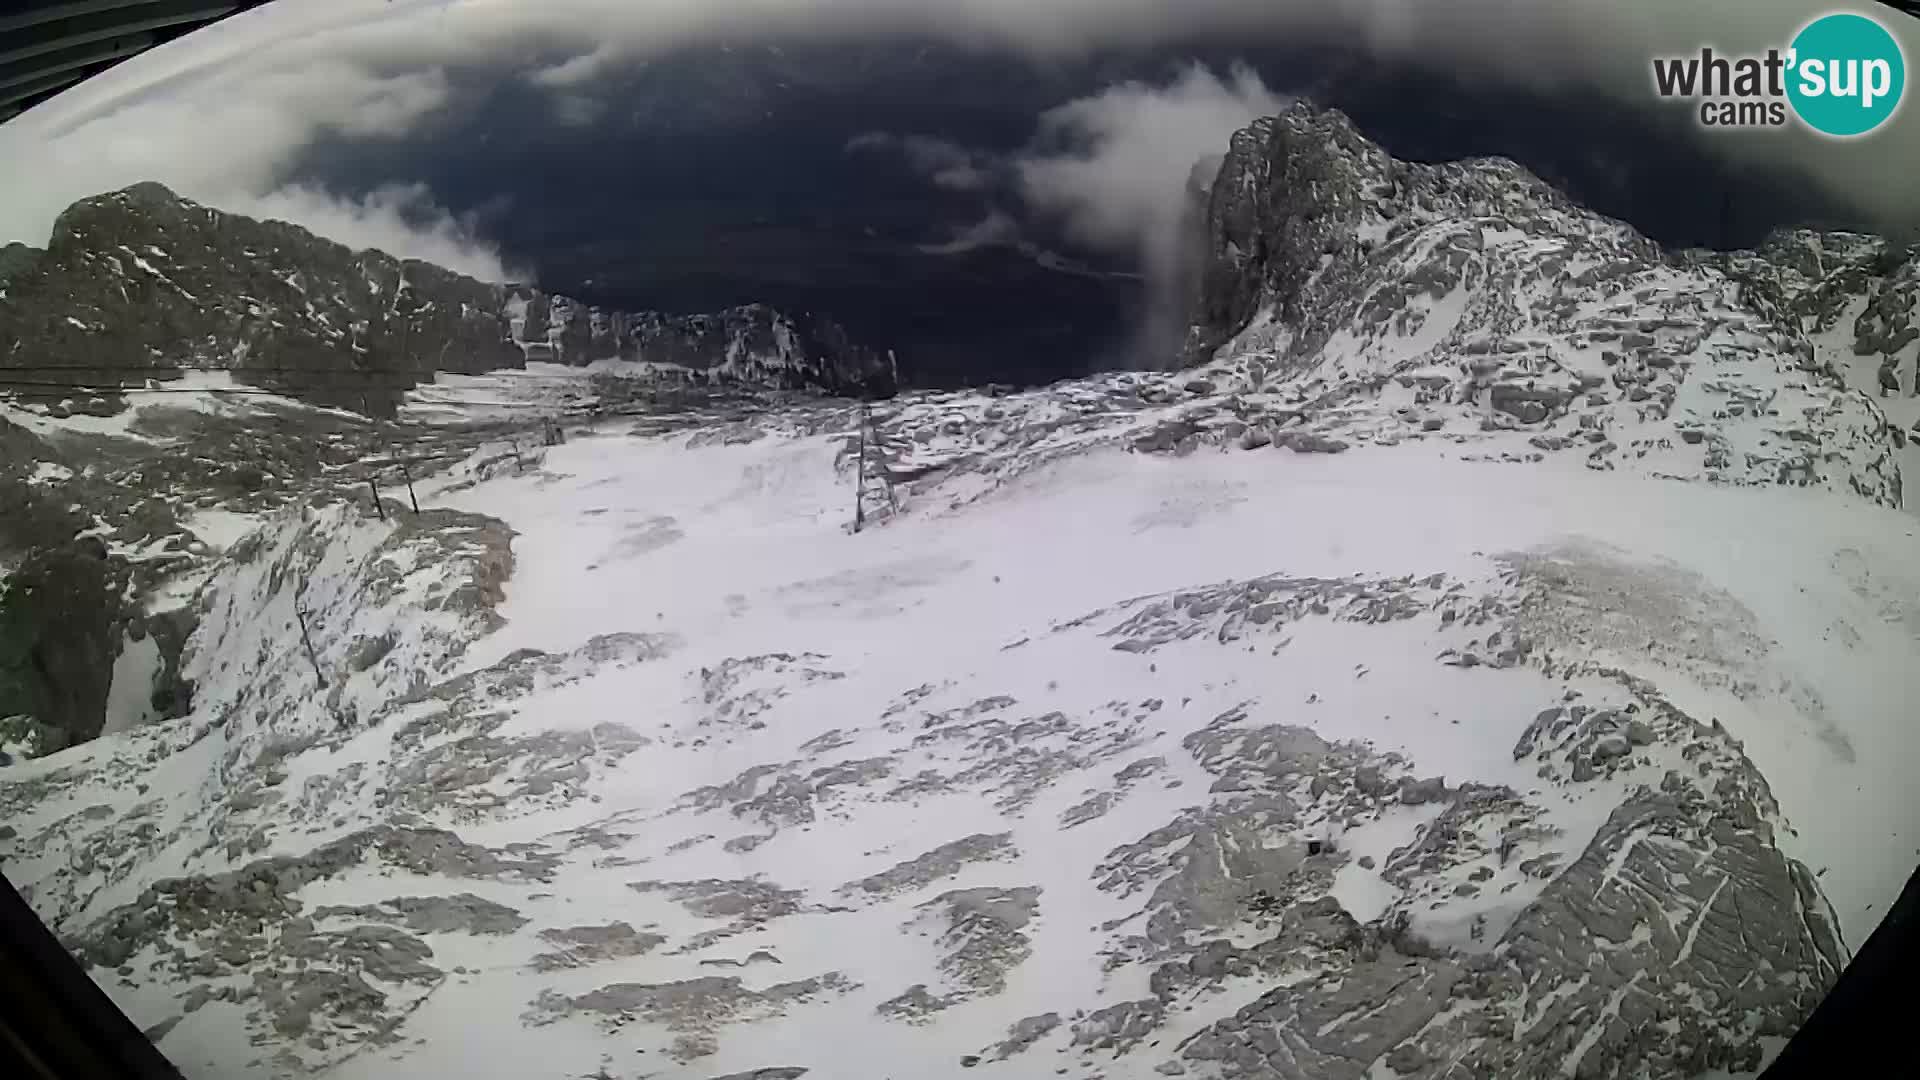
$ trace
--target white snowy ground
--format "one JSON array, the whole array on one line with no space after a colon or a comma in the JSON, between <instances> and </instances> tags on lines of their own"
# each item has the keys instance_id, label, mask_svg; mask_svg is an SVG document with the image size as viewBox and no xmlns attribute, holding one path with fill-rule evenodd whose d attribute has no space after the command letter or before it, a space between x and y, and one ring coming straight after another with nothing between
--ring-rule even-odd
<instances>
[{"instance_id":1,"label":"white snowy ground","mask_svg":"<svg viewBox=\"0 0 1920 1080\"><path fill-rule=\"evenodd\" d=\"M1864 940L1920 855L1920 727L1920 522L1821 491L1719 488L1590 470L1571 460L1507 465L1445 459L1423 444L1332 455L1202 450L1179 458L1103 448L1055 461L949 510L927 503L855 536L838 438L770 436L740 445L579 432L530 468L422 494L430 506L499 518L516 532L498 628L459 653L465 631L412 613L471 569L392 547L387 525L333 516L271 527L203 592L202 688L225 731L191 740L150 728L8 771L10 822L33 848L0 848L65 933L93 941L103 918L136 946L95 974L188 1074L703 1077L787 1066L824 1078L943 1076L990 1065L1000 1077L1146 1076L1175 1063L1174 1049L1274 988L1324 975L1308 953L1162 995L1166 1013L1129 1035L1126 1020L1162 989L1156 965L1212 934L1257 957L1268 920L1246 911L1255 885L1289 903L1329 894L1363 924L1404 912L1414 934L1467 955L1494 951L1539 898L1591 872L1594 894L1644 878L1633 859L1680 842L1609 817L1674 769L1742 778L1729 746L1676 719L1592 777L1514 745L1542 711L1571 701L1671 720L1645 689L1700 723L1721 722L1772 787L1780 849L1815 872L1849 948ZM519 870L387 856L257 886L274 904L291 895L335 952L372 940L389 967L357 972L383 1002L370 1013L280 989L316 955L272 918L211 945L183 893L156 908L156 882L309 854L369 826L449 829ZM1529 975L1528 992L1496 1008L1567 1071L1636 1037L1631 978L1593 1004L1560 1009L1605 972ZM1575 667L1493 663L1516 552L1540 552L1592 607L1564 597L1530 621ZM1640 913L1614 949L1659 948L1673 971L1707 948L1729 869ZM348 679L349 725L336 733L306 678L288 593L320 536L331 568L312 567L320 664ZM1477 784L1510 786L1499 855L1452 837ZM1297 775L1236 773L1305 737L1247 725L1290 725L1330 743L1365 742ZM1237 609L1200 587L1283 575ZM379 608L355 602L356 583L386 574L404 585ZM100 842L145 815L181 839ZM348 657L385 630L399 646L364 670ZM408 914L407 897L467 903L460 916ZM118 861L111 876L73 876L78 852ZM136 932L146 910L172 911L171 938ZM1818 960L1779 972L1780 986L1816 987ZM1412 1036L1442 1038L1460 1007L1421 1021ZM1392 619L1353 614L1397 597L1413 606ZM1661 992L1727 1003L1699 979ZM1331 841L1337 857L1302 860L1304 838ZM1445 777L1438 794L1410 794L1418 777ZM122 758L154 789L129 792ZM1766 1025L1727 1037L1778 1041Z\"/></svg>"},{"instance_id":2,"label":"white snowy ground","mask_svg":"<svg viewBox=\"0 0 1920 1080\"><path fill-rule=\"evenodd\" d=\"M1266 574L1490 577L1492 553L1590 541L1650 570L1623 607L1684 587L1690 571L1752 613L1760 643L1736 675L1756 684L1747 694L1677 676L1629 646L1608 660L1654 678L1684 710L1725 722L1767 777L1792 828L1782 846L1817 871L1851 945L1862 941L1920 853L1920 794L1907 782L1920 756L1909 704L1920 697L1920 545L1912 518L1805 492L1711 489L1565 468L1473 466L1390 449L1339 457L1208 453L1177 460L1105 451L1067 462L998 497L949 515L908 518L854 537L828 440L697 448L583 437L550 453L539 475L495 479L448 501L512 524L518 567L501 611L509 623L468 656L475 667L526 647L564 653L596 634L669 631L685 643L670 663L641 665L523 702L515 726L576 729L621 722L659 740L596 779L597 802L570 812L463 831L467 840L499 846L606 819L650 822L632 848L654 881L765 879L816 898L962 836L1010 831L1017 861L966 868L939 887L1037 885L1047 916L1005 994L948 1009L931 1029L875 1020L874 1003L926 978L936 956L928 940L905 929L930 890L915 891L849 928L797 916L726 942L728 957L769 949L792 977L837 969L868 990L744 1030L684 1076L798 1061L829 1077L938 1075L1013 1021L1096 999L1102 983L1090 928L1129 911L1093 885L1100 855L1207 801L1208 776L1180 758L1179 740L1241 700L1263 701L1268 716L1410 756L1422 775L1539 788L1531 763L1515 763L1509 748L1552 687L1536 676L1430 668L1438 642L1331 634L1275 657L1195 656L1171 677L1143 656L1043 648L1008 655L1001 648L1126 597ZM1103 702L1169 699L1114 767L1164 753L1182 786L1135 794L1092 825L1062 832L1058 820L1099 770L1061 781L1021 814L1003 814L978 793L906 805L855 802L743 853L721 848L738 819L653 820L691 791L806 754L806 744L838 729L849 739L832 757L859 761L895 749L877 723L904 690L937 687L921 710L1007 693L1029 714L1097 710ZM566 1024L527 1030L514 1021L529 998L521 972L497 969L483 956L467 961L484 971L437 995L407 1026L446 1073L526 1075L579 1055L579 1032ZM759 717L766 728L709 732L710 703L688 695L689 672L774 652L823 654L807 663L848 676L798 690ZM542 906L551 921L655 927L671 940L711 924L598 879L558 889ZM711 974L692 957L648 956L563 983L573 993L625 979L659 983ZM1401 810L1339 842L1384 861L1435 809ZM1349 862L1335 891L1360 920L1376 917L1401 891ZM1570 829L1596 829L1616 793L1564 811ZM1464 946L1463 915L1434 916L1428 931ZM395 1064L372 1056L346 1075L383 1076ZM712 833L718 838L669 855L670 844ZM1215 1016L1204 1011L1175 1029L1182 1036ZM1053 686L1071 664L1073 690Z\"/></svg>"},{"instance_id":3,"label":"white snowy ground","mask_svg":"<svg viewBox=\"0 0 1920 1080\"><path fill-rule=\"evenodd\" d=\"M1920 728L1908 722L1920 675L1920 521L1817 492L1714 488L1547 466L1493 466L1436 460L1422 448L1380 448L1358 456L1203 453L1182 460L1107 451L1068 461L1004 496L949 515L909 518L851 537L848 490L831 468L837 439L687 449L676 443L581 437L550 452L539 475L497 478L446 503L507 521L515 530L518 567L501 610L509 624L468 653L475 667L523 647L562 652L597 634L668 630L687 640L678 668L789 648L830 650L838 668L880 673L903 688L949 677L968 652L983 654L1124 598L1271 573L1331 577L1443 573L1469 580L1489 575L1487 555L1591 540L1650 568L1646 592L1660 592L1672 567L1696 574L1753 613L1766 648L1747 673L1764 691L1748 702L1702 686L1677 705L1727 724L1760 766L1801 837L1792 854L1830 871L1821 881L1856 947L1903 884L1920 849L1920 792L1904 781L1920 763ZM1480 758L1507 759L1516 717L1501 717L1482 741L1440 725L1345 715L1324 734L1408 750L1427 771L1470 779ZM659 769L690 786L728 779L767 755L768 746L698 748ZM1352 693L1350 664L1279 681L1291 694ZM783 722L782 747L820 734L797 719ZM1629 651L1609 659L1631 672L1642 660ZM1334 709L1306 710L1298 718L1323 723ZM624 688L613 692L616 709L632 703Z\"/></svg>"}]
</instances>

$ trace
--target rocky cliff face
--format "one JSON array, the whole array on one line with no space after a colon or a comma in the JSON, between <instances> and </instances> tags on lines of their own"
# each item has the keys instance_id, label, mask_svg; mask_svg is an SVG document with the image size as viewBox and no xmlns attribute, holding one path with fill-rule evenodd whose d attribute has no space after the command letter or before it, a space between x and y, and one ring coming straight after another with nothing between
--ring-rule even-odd
<instances>
[{"instance_id":1,"label":"rocky cliff face","mask_svg":"<svg viewBox=\"0 0 1920 1080\"><path fill-rule=\"evenodd\" d=\"M66 402L66 388L114 388L195 369L229 370L237 380L312 401L376 413L390 412L406 390L440 371L475 373L523 365L526 359L656 359L651 346L662 339L675 343L663 362L712 379L769 375L786 387L881 395L895 389L888 359L853 347L822 320L794 320L753 309L719 318L735 334L709 332L712 320L602 312L537 290L490 285L423 262L345 248L292 225L231 215L181 198L150 182L78 202L59 217L45 251L11 245L0 258L0 370L54 407L99 408L90 399L105 398L111 411L116 394L77 392ZM760 330L788 325L788 338Z\"/></svg>"},{"instance_id":2,"label":"rocky cliff face","mask_svg":"<svg viewBox=\"0 0 1920 1080\"><path fill-rule=\"evenodd\" d=\"M1832 372L1884 397L1920 395L1920 245L1901 245L1873 235L1788 229L1772 236L1756 251L1702 256L1742 284L1751 303L1770 311L1781 323L1799 326L1827 360Z\"/></svg>"},{"instance_id":3,"label":"rocky cliff face","mask_svg":"<svg viewBox=\"0 0 1920 1080\"><path fill-rule=\"evenodd\" d=\"M1629 457L1663 474L1737 483L1831 484L1891 505L1902 499L1897 453L1902 436L1833 355L1840 344L1827 330L1846 319L1845 352L1896 359L1916 347L1913 310L1920 274L1911 258L1867 237L1834 237L1827 256L1816 239L1783 237L1767 251L1728 256L1670 253L1624 224L1585 210L1511 160L1483 159L1432 165L1398 161L1360 134L1342 114L1302 105L1237 132L1207 199L1202 254L1184 360L1190 366L1214 362L1253 371L1255 383L1290 385L1319 411L1336 407L1405 414L1439 402L1475 417L1482 431L1525 430L1542 453L1584 448L1601 470Z\"/></svg>"},{"instance_id":4,"label":"rocky cliff face","mask_svg":"<svg viewBox=\"0 0 1920 1080\"><path fill-rule=\"evenodd\" d=\"M584 364L602 360L643 360L657 365L660 374L693 382L732 384L788 390L816 390L856 396L888 395L897 389L897 373L891 355L856 346L836 323L810 313L790 315L759 304L741 306L710 315L668 316L653 311L631 314L586 306L563 296L549 296L528 290L514 290L508 300L510 337L521 345L528 359Z\"/></svg>"}]
</instances>

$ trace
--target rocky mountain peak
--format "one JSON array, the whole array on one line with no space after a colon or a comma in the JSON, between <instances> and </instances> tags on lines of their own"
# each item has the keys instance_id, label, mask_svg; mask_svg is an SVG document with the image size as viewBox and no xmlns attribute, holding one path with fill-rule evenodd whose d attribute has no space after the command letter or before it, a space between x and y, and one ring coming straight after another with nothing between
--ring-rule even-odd
<instances>
[{"instance_id":1,"label":"rocky mountain peak","mask_svg":"<svg viewBox=\"0 0 1920 1080\"><path fill-rule=\"evenodd\" d=\"M1368 139L1345 114L1301 101L1277 116L1257 120L1234 136L1207 198L1206 259L1199 283L1186 362L1199 362L1246 326L1259 306L1270 306L1281 323L1305 325L1329 292L1353 287L1382 246L1433 222L1493 218L1517 228L1592 238L1614 244L1637 258L1658 259L1660 249L1625 225L1577 210L1562 193L1511 159L1494 157L1439 164L1402 162Z\"/></svg>"},{"instance_id":2,"label":"rocky mountain peak","mask_svg":"<svg viewBox=\"0 0 1920 1080\"><path fill-rule=\"evenodd\" d=\"M51 250L97 243L128 227L179 227L187 218L208 209L177 194L170 188L156 181L142 181L127 187L78 200L56 218L49 244Z\"/></svg>"},{"instance_id":3,"label":"rocky mountain peak","mask_svg":"<svg viewBox=\"0 0 1920 1080\"><path fill-rule=\"evenodd\" d=\"M1826 332L1846 320L1845 352L1896 358L1913 344L1914 297L1881 241L1842 234L1782 235L1765 252L1705 257L1668 253L1629 226L1583 208L1514 162L1497 157L1431 165L1393 159L1340 114L1303 104L1237 132L1208 197L1185 364L1239 368L1255 386L1277 386L1317 410L1388 408L1411 417L1430 404L1463 410L1485 431L1523 430L1542 453L1586 448L1592 468L1612 468L1617 453L1660 463L1661 474L1739 483L1831 484L1891 505L1902 500L1897 454L1902 440Z\"/></svg>"}]
</instances>

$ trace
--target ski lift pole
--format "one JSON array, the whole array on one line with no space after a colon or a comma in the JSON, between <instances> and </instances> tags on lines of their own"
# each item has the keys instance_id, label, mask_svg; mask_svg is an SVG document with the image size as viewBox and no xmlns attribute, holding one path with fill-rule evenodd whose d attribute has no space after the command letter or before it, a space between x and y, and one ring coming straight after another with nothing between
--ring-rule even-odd
<instances>
[{"instance_id":1,"label":"ski lift pole","mask_svg":"<svg viewBox=\"0 0 1920 1080\"><path fill-rule=\"evenodd\" d=\"M326 681L317 658L317 653L311 640L304 600L296 596L295 603L296 615L299 625L303 644L321 692L326 692Z\"/></svg>"},{"instance_id":2,"label":"ski lift pole","mask_svg":"<svg viewBox=\"0 0 1920 1080\"><path fill-rule=\"evenodd\" d=\"M864 525L864 484L866 468L866 407L863 403L856 438L856 499L853 531L858 533Z\"/></svg>"},{"instance_id":3,"label":"ski lift pole","mask_svg":"<svg viewBox=\"0 0 1920 1080\"><path fill-rule=\"evenodd\" d=\"M415 517L419 515L420 511L410 471L404 454L396 454L395 457L399 464L407 490L411 507Z\"/></svg>"}]
</instances>

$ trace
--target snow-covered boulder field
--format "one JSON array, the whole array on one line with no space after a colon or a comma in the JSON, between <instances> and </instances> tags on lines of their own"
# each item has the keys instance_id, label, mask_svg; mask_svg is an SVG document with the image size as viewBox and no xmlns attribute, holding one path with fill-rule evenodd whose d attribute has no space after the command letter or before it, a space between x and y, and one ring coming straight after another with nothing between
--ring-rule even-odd
<instances>
[{"instance_id":1,"label":"snow-covered boulder field","mask_svg":"<svg viewBox=\"0 0 1920 1080\"><path fill-rule=\"evenodd\" d=\"M188 667L202 691L192 718L107 738L3 773L7 866L110 992L188 1073L720 1076L778 1067L831 1076L955 1075L975 1061L1013 1075L1365 1076L1383 1062L1402 1074L1687 1076L1752 1066L1803 1019L1897 891L1920 836L1908 773L1920 744L1905 709L1920 696L1920 551L1912 517L1833 494L1724 489L1566 467L1447 460L1405 445L1342 455L1096 451L1055 462L956 509L920 508L853 535L841 436L776 434L745 442L601 432L547 450L528 471L451 484L422 518L386 525L350 508L288 508L235 548L204 590Z\"/></svg>"}]
</instances>

